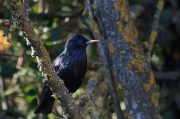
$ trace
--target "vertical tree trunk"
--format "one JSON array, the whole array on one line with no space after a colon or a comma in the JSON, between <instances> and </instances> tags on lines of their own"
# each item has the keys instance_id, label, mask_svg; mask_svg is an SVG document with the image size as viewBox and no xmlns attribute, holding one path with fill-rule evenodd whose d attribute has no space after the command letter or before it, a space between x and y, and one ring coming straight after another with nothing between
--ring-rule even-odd
<instances>
[{"instance_id":1,"label":"vertical tree trunk","mask_svg":"<svg viewBox=\"0 0 180 119\"><path fill-rule=\"evenodd\" d=\"M93 30L94 37L98 39L100 34L102 38L102 42L104 46L104 50L106 51L106 56L110 64L113 68L118 81L122 84L125 96L124 99L126 105L126 109L125 118L134 119L155 119L160 118L158 108L158 100L159 96L158 87L155 82L154 76L151 70L150 63L150 55L145 56L141 45L139 45L137 38L138 38L138 34L131 18L127 0L95 0L91 8L93 11L93 16L97 23L99 28L99 32ZM87 4L86 7L87 9Z\"/></svg>"}]
</instances>

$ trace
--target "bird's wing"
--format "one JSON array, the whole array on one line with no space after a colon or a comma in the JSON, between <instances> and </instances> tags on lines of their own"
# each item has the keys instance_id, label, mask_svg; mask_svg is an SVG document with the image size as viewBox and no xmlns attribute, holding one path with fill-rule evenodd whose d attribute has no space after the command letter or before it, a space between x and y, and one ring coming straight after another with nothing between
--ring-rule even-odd
<instances>
[{"instance_id":1,"label":"bird's wing","mask_svg":"<svg viewBox=\"0 0 180 119\"><path fill-rule=\"evenodd\" d=\"M74 67L75 64L76 63L71 60L67 60L62 62L61 61L60 66L56 73L58 73L56 74L62 78L66 77L67 78L72 77L70 78L75 77L73 78L77 77L78 73L76 68L74 68L75 66Z\"/></svg>"},{"instance_id":2,"label":"bird's wing","mask_svg":"<svg viewBox=\"0 0 180 119\"><path fill-rule=\"evenodd\" d=\"M73 68L75 64L76 63L72 60L74 59L70 57L65 54L62 54L60 55L54 60L53 65L55 69L56 73L60 78L65 77L66 74L67 75L71 74L69 75L71 75L72 78L72 74L74 77L77 77L78 73L76 69L74 68ZM70 76L66 76L67 77L71 77Z\"/></svg>"},{"instance_id":3,"label":"bird's wing","mask_svg":"<svg viewBox=\"0 0 180 119\"><path fill-rule=\"evenodd\" d=\"M64 55L62 54L61 54L54 60L53 65L54 67L56 72L61 69L58 68L60 68L60 64L62 61Z\"/></svg>"},{"instance_id":4,"label":"bird's wing","mask_svg":"<svg viewBox=\"0 0 180 119\"><path fill-rule=\"evenodd\" d=\"M55 60L54 63L53 63L56 70L56 74L64 81L66 87L68 88L69 92L75 92L77 89L81 84L84 78L86 71L87 60L85 59L79 59L79 57L72 55L66 54L58 56Z\"/></svg>"}]
</instances>

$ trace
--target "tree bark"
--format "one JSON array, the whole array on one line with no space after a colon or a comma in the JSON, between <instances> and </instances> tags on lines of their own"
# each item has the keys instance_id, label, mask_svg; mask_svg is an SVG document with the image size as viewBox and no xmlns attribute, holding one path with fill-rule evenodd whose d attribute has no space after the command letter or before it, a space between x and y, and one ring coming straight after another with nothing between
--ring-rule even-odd
<instances>
[{"instance_id":1,"label":"tree bark","mask_svg":"<svg viewBox=\"0 0 180 119\"><path fill-rule=\"evenodd\" d=\"M91 8L93 11L93 15L92 17L88 10L91 5L85 4L86 8L88 17L87 21L90 27L93 32L94 37L97 39L101 38L101 42L103 43L104 49L106 53L106 58L108 58L108 61L113 68L118 81L122 84L124 92L124 100L126 105L126 109L125 118L132 119L154 119L161 118L159 115L158 104L158 100L159 96L158 87L156 84L153 73L150 66L150 56L145 56L142 47L139 43L137 39L138 38L138 34L131 18L127 0L110 0L112 1L104 0L95 0Z\"/></svg>"}]
</instances>

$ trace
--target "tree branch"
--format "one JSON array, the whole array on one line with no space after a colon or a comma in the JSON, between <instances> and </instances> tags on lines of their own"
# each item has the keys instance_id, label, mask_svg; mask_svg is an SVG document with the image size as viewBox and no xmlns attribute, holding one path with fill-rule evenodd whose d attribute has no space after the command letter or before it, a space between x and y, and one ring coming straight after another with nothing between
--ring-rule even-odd
<instances>
[{"instance_id":1,"label":"tree branch","mask_svg":"<svg viewBox=\"0 0 180 119\"><path fill-rule=\"evenodd\" d=\"M4 29L10 29L12 31L16 29L18 29L18 28L15 21L13 20L0 19L0 27Z\"/></svg>"},{"instance_id":2,"label":"tree branch","mask_svg":"<svg viewBox=\"0 0 180 119\"><path fill-rule=\"evenodd\" d=\"M95 39L99 39L103 40L97 45L101 45L100 49L104 52L103 58L106 68L112 66L116 77L119 82L123 86L124 94L124 100L126 105L126 109L125 118L137 119L153 119L159 117L158 102L159 94L158 90L158 86L156 85L153 73L151 72L150 63L150 59L144 56L144 53L138 40L138 34L131 17L127 0L117 0L113 1L103 0L94 0L94 17L92 14L90 7L90 3L85 4L87 12L89 16L87 21L90 27L93 32ZM110 68L106 74L111 73ZM109 63L105 63L106 60ZM94 21L95 18L97 22Z\"/></svg>"},{"instance_id":3,"label":"tree branch","mask_svg":"<svg viewBox=\"0 0 180 119\"><path fill-rule=\"evenodd\" d=\"M112 118L112 113L116 112L115 111L113 107L114 105L113 104L113 100L109 90L108 89L104 97L103 111L103 115L102 113L103 119L108 119Z\"/></svg>"},{"instance_id":4,"label":"tree branch","mask_svg":"<svg viewBox=\"0 0 180 119\"><path fill-rule=\"evenodd\" d=\"M120 105L120 103L117 93L114 80L111 69L110 65L108 61L104 50L103 47L102 43L100 43L102 42L98 43L98 46L101 53L102 59L103 57L103 62L105 66L106 71L107 79L110 89L111 94L114 102L115 103L116 111L116 112L118 119L124 119L122 111Z\"/></svg>"},{"instance_id":5,"label":"tree branch","mask_svg":"<svg viewBox=\"0 0 180 119\"><path fill-rule=\"evenodd\" d=\"M100 68L90 79L88 82L87 87L86 85L86 89L84 93L82 93L80 98L77 102L77 104L78 106L83 108L85 111L82 112L85 113L89 114L92 119L99 119L97 113L97 112L91 98L92 93L96 85L97 84L103 80L105 75L105 70L104 68Z\"/></svg>"},{"instance_id":6,"label":"tree branch","mask_svg":"<svg viewBox=\"0 0 180 119\"><path fill-rule=\"evenodd\" d=\"M149 40L148 41L148 45L147 43L148 47L148 51L149 51L148 55L150 56L150 54L152 50L154 42L157 36L157 30L158 26L161 13L162 10L164 6L164 0L158 0L156 13L155 13L154 17L154 21L153 24L152 29ZM145 44L146 46L146 41Z\"/></svg>"},{"instance_id":7,"label":"tree branch","mask_svg":"<svg viewBox=\"0 0 180 119\"><path fill-rule=\"evenodd\" d=\"M7 2L9 5L11 9L11 14L13 19L16 20L17 25L23 32L24 38L25 36L27 40L27 44L31 46L32 50L32 57L36 57L36 58L38 62L38 66L39 70L43 73L41 74L46 77L46 81L45 82L51 87L54 97L60 101L63 106L70 117L70 118L79 119L83 118L75 104L72 98L69 94L67 90L63 84L63 81L57 76L53 66L52 66L50 57L45 48L43 45L43 44L38 35L37 35L33 29L31 21L29 19L27 11L24 7L21 1L22 0L7 0Z\"/></svg>"},{"instance_id":8,"label":"tree branch","mask_svg":"<svg viewBox=\"0 0 180 119\"><path fill-rule=\"evenodd\" d=\"M113 76L111 70L110 65L106 56L102 43L103 38L102 37L100 34L100 32L97 24L93 18L91 7L90 1L88 0L85 1L86 13L85 12L87 23L88 23L90 27L93 32L93 34L96 39L100 39L101 41L98 45L103 61L106 71L107 78L110 89L111 94L116 107L116 112L118 119L122 119L124 118L120 106L119 97L118 99L117 93L114 82Z\"/></svg>"},{"instance_id":9,"label":"tree branch","mask_svg":"<svg viewBox=\"0 0 180 119\"><path fill-rule=\"evenodd\" d=\"M99 69L98 70L93 76L92 75L89 81L88 82L87 87L86 85L86 90L88 90L92 93L96 85L97 84L102 81L105 77L104 78L105 74L105 68L103 67Z\"/></svg>"}]
</instances>

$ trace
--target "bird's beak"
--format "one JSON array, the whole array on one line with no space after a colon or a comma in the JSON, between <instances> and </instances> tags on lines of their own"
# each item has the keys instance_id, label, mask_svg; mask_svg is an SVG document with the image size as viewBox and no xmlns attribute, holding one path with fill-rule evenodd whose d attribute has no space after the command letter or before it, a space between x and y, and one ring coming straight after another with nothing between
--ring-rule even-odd
<instances>
[{"instance_id":1,"label":"bird's beak","mask_svg":"<svg viewBox=\"0 0 180 119\"><path fill-rule=\"evenodd\" d=\"M99 42L99 40L88 40L86 43L87 45L92 43Z\"/></svg>"}]
</instances>

